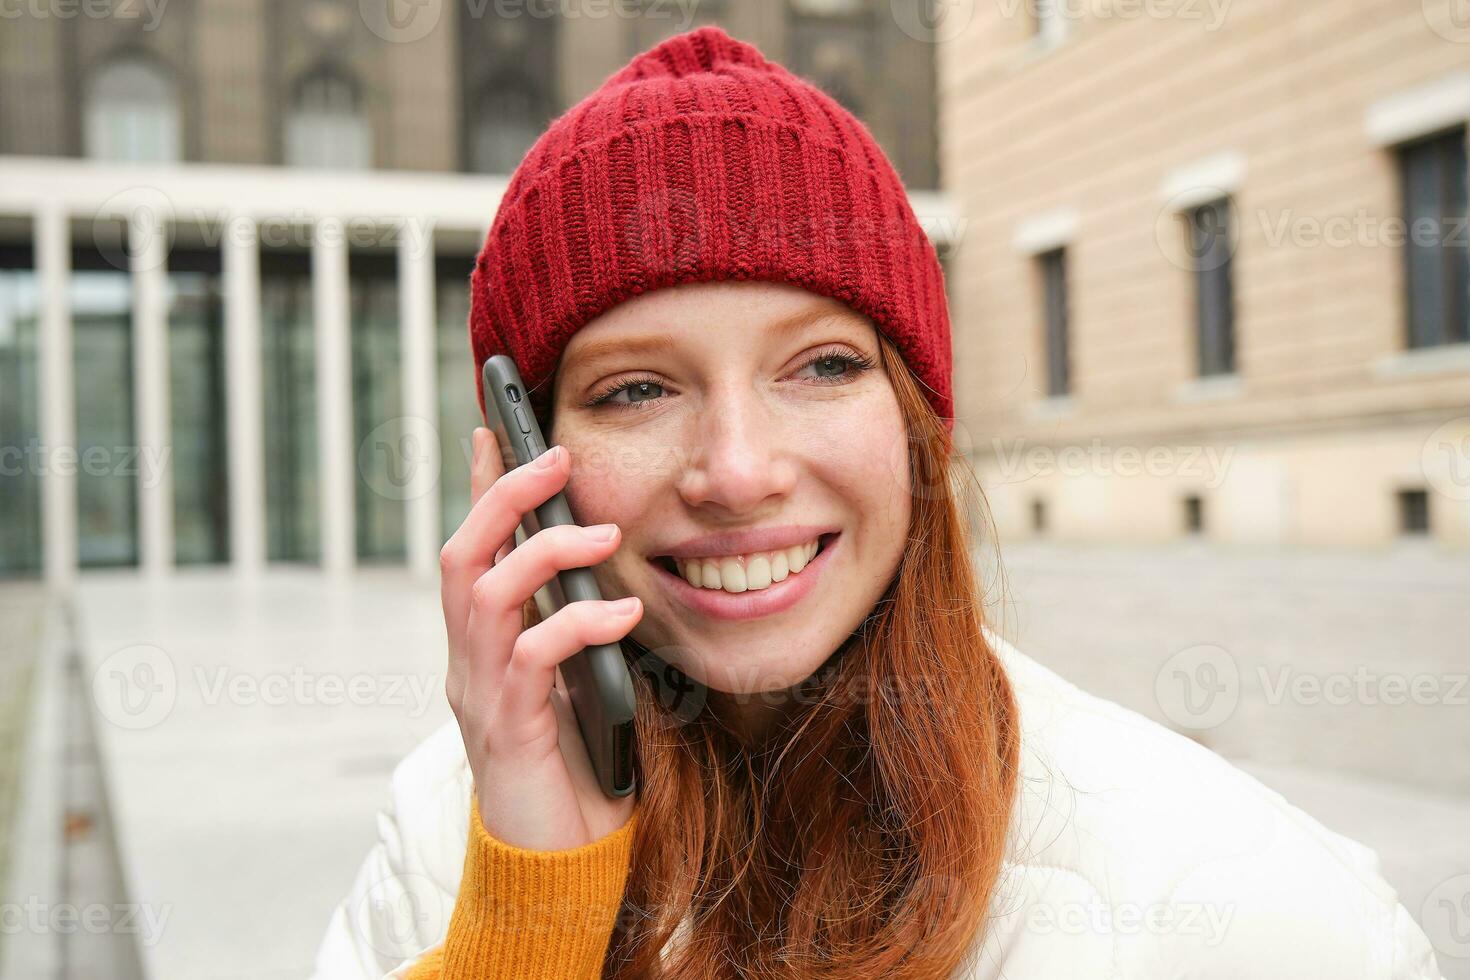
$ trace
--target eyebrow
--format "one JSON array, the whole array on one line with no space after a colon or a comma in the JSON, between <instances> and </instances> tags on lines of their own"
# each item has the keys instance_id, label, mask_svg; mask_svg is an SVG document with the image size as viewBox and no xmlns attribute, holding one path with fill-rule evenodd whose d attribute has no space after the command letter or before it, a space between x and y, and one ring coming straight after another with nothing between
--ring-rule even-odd
<instances>
[{"instance_id":1,"label":"eyebrow","mask_svg":"<svg viewBox=\"0 0 1470 980\"><path fill-rule=\"evenodd\" d=\"M582 363L593 363L603 357L621 355L644 355L666 353L676 346L673 337L665 333L618 340L597 341L590 343L577 352L577 362ZM846 310L823 304L801 309L774 322L770 328L779 334L796 333L829 320L840 319L848 315Z\"/></svg>"}]
</instances>

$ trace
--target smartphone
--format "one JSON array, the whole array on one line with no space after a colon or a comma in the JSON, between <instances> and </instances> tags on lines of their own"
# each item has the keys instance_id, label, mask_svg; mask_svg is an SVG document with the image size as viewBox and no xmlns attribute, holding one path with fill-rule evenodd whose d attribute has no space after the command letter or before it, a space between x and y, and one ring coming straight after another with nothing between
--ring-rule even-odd
<instances>
[{"instance_id":1,"label":"smartphone","mask_svg":"<svg viewBox=\"0 0 1470 980\"><path fill-rule=\"evenodd\" d=\"M606 796L624 797L634 790L634 731L635 691L630 671L619 643L589 646L561 663L560 669L595 772ZM484 362L483 377L487 424L495 433L508 466L527 464L549 449L514 361L506 355L495 355ZM602 599L591 568L581 567L561 571L535 596L543 619L570 602ZM564 493L560 491L524 517L517 532L518 543L542 528L575 523Z\"/></svg>"}]
</instances>

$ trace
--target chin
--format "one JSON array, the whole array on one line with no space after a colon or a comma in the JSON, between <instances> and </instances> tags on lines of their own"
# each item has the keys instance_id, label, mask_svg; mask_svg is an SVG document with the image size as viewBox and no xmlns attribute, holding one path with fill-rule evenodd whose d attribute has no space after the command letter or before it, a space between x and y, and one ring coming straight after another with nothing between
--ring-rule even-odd
<instances>
[{"instance_id":1,"label":"chin","mask_svg":"<svg viewBox=\"0 0 1470 980\"><path fill-rule=\"evenodd\" d=\"M711 690L730 695L757 695L787 690L805 680L817 671L842 641L842 637L824 635L792 636L784 631L753 628L747 625L741 628L739 636L692 637L687 629L656 630L663 639L656 643L647 642L635 629L635 637L666 661L676 663L685 674ZM670 641L666 637L680 637Z\"/></svg>"}]
</instances>

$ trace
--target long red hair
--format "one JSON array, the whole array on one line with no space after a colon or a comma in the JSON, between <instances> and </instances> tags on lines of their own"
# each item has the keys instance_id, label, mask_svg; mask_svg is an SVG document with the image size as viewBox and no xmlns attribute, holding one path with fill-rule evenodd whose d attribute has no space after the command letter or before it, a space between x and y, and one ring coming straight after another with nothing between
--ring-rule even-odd
<instances>
[{"instance_id":1,"label":"long red hair","mask_svg":"<svg viewBox=\"0 0 1470 980\"><path fill-rule=\"evenodd\" d=\"M1004 669L982 633L983 609L971 561L964 493L974 479L899 354L880 336L881 357L908 428L912 510L908 549L883 598L848 641L824 665L775 735L759 745L741 744L713 709L686 723L665 709L649 678L638 674L639 816L631 870L603 973L606 980L711 980L734 977L866 980L947 980L978 948L1003 857L1016 784L1018 741L1016 710ZM674 936L687 915L690 931Z\"/></svg>"}]
</instances>

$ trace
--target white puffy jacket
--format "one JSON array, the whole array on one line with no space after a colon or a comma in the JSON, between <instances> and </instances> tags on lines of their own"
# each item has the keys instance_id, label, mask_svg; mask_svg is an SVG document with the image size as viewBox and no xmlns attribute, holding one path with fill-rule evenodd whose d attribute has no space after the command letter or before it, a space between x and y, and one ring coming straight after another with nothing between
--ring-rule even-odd
<instances>
[{"instance_id":1,"label":"white puffy jacket","mask_svg":"<svg viewBox=\"0 0 1470 980\"><path fill-rule=\"evenodd\" d=\"M1440 980L1429 942L1379 873L1374 852L1329 830L1211 751L1133 712L1083 692L994 637L1016 693L1021 719L1021 781L1009 855L975 967L955 980L1024 980L1277 977L1295 980ZM318 980L402 977L421 953L443 942L460 879L466 845L471 779L457 726L452 720L418 746L394 771L391 810L378 815L380 840L367 857L347 898L335 909L315 965Z\"/></svg>"}]
</instances>

